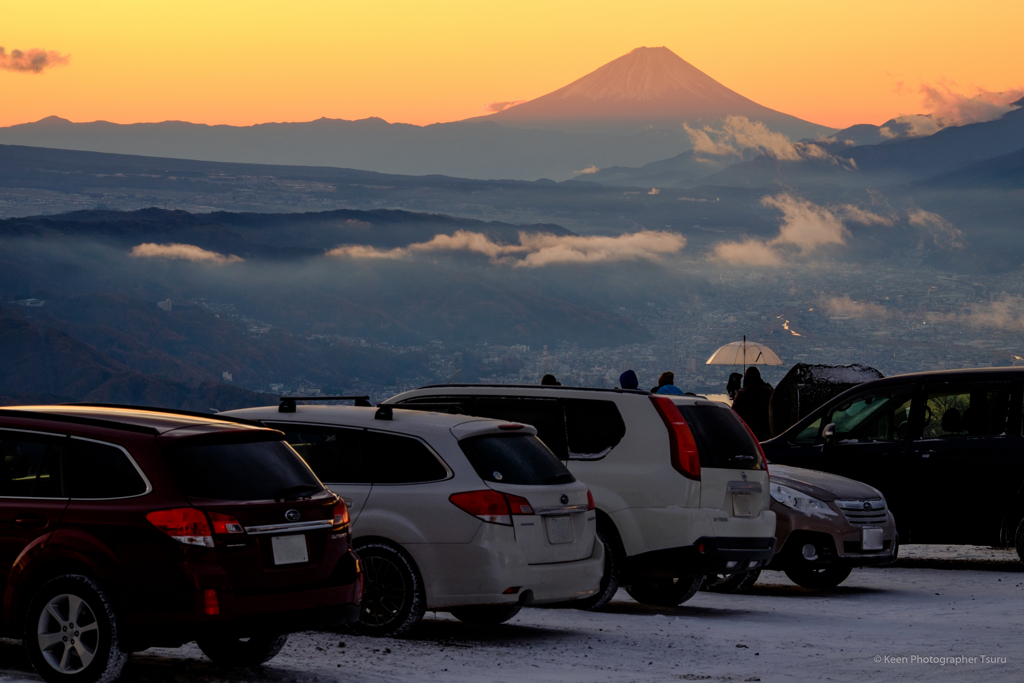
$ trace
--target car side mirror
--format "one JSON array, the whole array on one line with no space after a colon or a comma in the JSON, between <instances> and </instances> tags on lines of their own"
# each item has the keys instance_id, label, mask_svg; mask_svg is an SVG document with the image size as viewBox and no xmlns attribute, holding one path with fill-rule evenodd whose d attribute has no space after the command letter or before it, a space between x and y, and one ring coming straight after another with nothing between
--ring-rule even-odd
<instances>
[{"instance_id":1,"label":"car side mirror","mask_svg":"<svg viewBox=\"0 0 1024 683\"><path fill-rule=\"evenodd\" d=\"M825 447L830 446L834 444L836 427L835 423L829 423L822 429L822 437Z\"/></svg>"}]
</instances>

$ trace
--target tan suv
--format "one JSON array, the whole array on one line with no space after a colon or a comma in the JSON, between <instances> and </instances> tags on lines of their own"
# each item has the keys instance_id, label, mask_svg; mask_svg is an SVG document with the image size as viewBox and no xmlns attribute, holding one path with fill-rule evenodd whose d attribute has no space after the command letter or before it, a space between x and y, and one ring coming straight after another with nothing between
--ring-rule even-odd
<instances>
[{"instance_id":1,"label":"tan suv","mask_svg":"<svg viewBox=\"0 0 1024 683\"><path fill-rule=\"evenodd\" d=\"M855 567L891 564L897 559L898 537L894 519L881 493L868 485L832 474L770 463L771 510L776 513L776 554L766 569L784 571L793 582L805 588L827 589L840 585ZM744 592L754 585L761 572L755 570L741 574L709 576L704 588L716 592Z\"/></svg>"}]
</instances>

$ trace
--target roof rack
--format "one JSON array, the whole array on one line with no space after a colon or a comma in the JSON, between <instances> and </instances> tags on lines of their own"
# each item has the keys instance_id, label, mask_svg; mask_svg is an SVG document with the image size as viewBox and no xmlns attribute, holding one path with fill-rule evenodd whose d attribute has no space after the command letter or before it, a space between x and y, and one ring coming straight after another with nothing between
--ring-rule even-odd
<instances>
[{"instance_id":1,"label":"roof rack","mask_svg":"<svg viewBox=\"0 0 1024 683\"><path fill-rule=\"evenodd\" d=\"M128 409L139 410L213 420L236 423L265 428L264 424L260 421L237 417L222 415L215 413L205 413L193 411L126 404L85 403L87 402L59 404L73 406Z\"/></svg>"},{"instance_id":2,"label":"roof rack","mask_svg":"<svg viewBox=\"0 0 1024 683\"><path fill-rule=\"evenodd\" d=\"M648 395L650 392L640 389L607 388L587 387L577 387L557 385L523 384L477 383L460 383L458 384L444 384L426 385L418 388L423 389L454 388L477 388L481 387L494 388L522 388L529 389L583 391Z\"/></svg>"},{"instance_id":3,"label":"roof rack","mask_svg":"<svg viewBox=\"0 0 1024 683\"><path fill-rule=\"evenodd\" d=\"M296 401L324 401L353 400L355 405L361 407L371 407L368 394L359 396L281 396L278 409L280 413L292 413L296 412Z\"/></svg>"},{"instance_id":4,"label":"roof rack","mask_svg":"<svg viewBox=\"0 0 1024 683\"><path fill-rule=\"evenodd\" d=\"M14 417L28 419L83 425L156 436L160 434L159 430L152 427L119 422L101 419L42 412L19 410L0 407L0 416Z\"/></svg>"}]
</instances>

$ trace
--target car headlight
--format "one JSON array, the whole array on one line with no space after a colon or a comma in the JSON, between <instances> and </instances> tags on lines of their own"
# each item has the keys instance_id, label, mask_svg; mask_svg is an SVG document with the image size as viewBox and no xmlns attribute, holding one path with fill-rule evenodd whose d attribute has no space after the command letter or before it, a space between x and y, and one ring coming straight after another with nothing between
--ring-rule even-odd
<instances>
[{"instance_id":1,"label":"car headlight","mask_svg":"<svg viewBox=\"0 0 1024 683\"><path fill-rule=\"evenodd\" d=\"M811 516L838 516L837 512L824 502L797 490L780 484L772 483L770 487L770 495L776 501L785 506Z\"/></svg>"}]
</instances>

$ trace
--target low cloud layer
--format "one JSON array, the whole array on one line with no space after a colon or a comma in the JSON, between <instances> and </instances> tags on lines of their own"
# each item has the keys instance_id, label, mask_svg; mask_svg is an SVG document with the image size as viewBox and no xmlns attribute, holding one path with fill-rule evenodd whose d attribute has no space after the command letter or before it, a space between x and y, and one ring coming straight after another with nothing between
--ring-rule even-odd
<instances>
[{"instance_id":1,"label":"low cloud layer","mask_svg":"<svg viewBox=\"0 0 1024 683\"><path fill-rule=\"evenodd\" d=\"M752 238L740 241L717 243L712 250L711 259L733 265L762 266L781 266L791 262L794 258L810 256L823 247L844 245L850 236L846 222L869 226L907 227L921 231L921 248L928 237L938 247L944 249L959 249L963 247L963 233L941 215L920 209L913 209L903 216L895 213L883 215L849 204L828 207L820 206L787 193L762 198L761 204L778 210L783 214L779 234L771 239Z\"/></svg>"},{"instance_id":2,"label":"low cloud layer","mask_svg":"<svg viewBox=\"0 0 1024 683\"><path fill-rule=\"evenodd\" d=\"M871 302L860 302L852 300L849 295L825 297L818 300L816 305L827 315L831 317L849 317L861 319L883 319L889 316L889 310L884 306Z\"/></svg>"},{"instance_id":3,"label":"low cloud layer","mask_svg":"<svg viewBox=\"0 0 1024 683\"><path fill-rule=\"evenodd\" d=\"M164 244L144 243L134 247L130 253L132 257L176 259L217 264L226 264L243 262L243 259L235 255L226 255L204 249L194 245L175 243Z\"/></svg>"},{"instance_id":4,"label":"low cloud layer","mask_svg":"<svg viewBox=\"0 0 1024 683\"><path fill-rule=\"evenodd\" d=\"M35 48L24 51L15 49L8 53L3 46L0 46L0 69L9 71L38 74L49 68L68 64L70 57L55 51L49 51Z\"/></svg>"},{"instance_id":5,"label":"low cloud layer","mask_svg":"<svg viewBox=\"0 0 1024 683\"><path fill-rule=\"evenodd\" d=\"M483 110L493 113L502 111L516 105L526 102L526 100L518 100L514 101L496 101L483 105Z\"/></svg>"},{"instance_id":6,"label":"low cloud layer","mask_svg":"<svg viewBox=\"0 0 1024 683\"><path fill-rule=\"evenodd\" d=\"M572 175L588 175L597 173L601 170L596 166L592 165L580 170L574 171Z\"/></svg>"},{"instance_id":7,"label":"low cloud layer","mask_svg":"<svg viewBox=\"0 0 1024 683\"><path fill-rule=\"evenodd\" d=\"M792 142L786 135L769 130L766 125L758 121L752 121L742 116L728 116L720 128L716 128L706 125L698 129L692 128L687 124L683 124L685 130L697 155L716 156L734 156L743 157L744 151L751 150L785 161L797 161L805 159L825 160L849 168L855 168L852 160L835 157L820 146L812 143Z\"/></svg>"},{"instance_id":8,"label":"low cloud layer","mask_svg":"<svg viewBox=\"0 0 1024 683\"><path fill-rule=\"evenodd\" d=\"M792 256L806 256L822 246L844 244L849 233L841 220L833 211L785 193L780 195L764 197L761 202L764 206L776 208L783 214L779 235L769 240L751 239L738 242L725 242L715 245L712 255L713 259L734 265L771 266L783 265Z\"/></svg>"},{"instance_id":9,"label":"low cloud layer","mask_svg":"<svg viewBox=\"0 0 1024 683\"><path fill-rule=\"evenodd\" d=\"M825 296L818 299L815 305L828 317L845 317L872 320L890 320L916 325L923 322L929 325L948 324L973 328L985 328L1024 332L1024 297L1005 295L994 301L973 303L953 312L914 312L890 308L874 302L855 301L848 295L840 296Z\"/></svg>"},{"instance_id":10,"label":"low cloud layer","mask_svg":"<svg viewBox=\"0 0 1024 683\"><path fill-rule=\"evenodd\" d=\"M940 247L958 249L963 247L963 233L950 222L937 213L929 212L922 209L914 209L908 215L908 224L920 228L932 236L935 245Z\"/></svg>"},{"instance_id":11,"label":"low cloud layer","mask_svg":"<svg viewBox=\"0 0 1024 683\"><path fill-rule=\"evenodd\" d=\"M576 263L593 263L644 259L656 260L665 255L677 253L685 247L687 239L675 233L654 231L644 231L612 237L594 236L565 236L519 233L519 244L498 244L484 234L458 230L452 235L437 235L429 241L393 249L385 250L359 245L344 245L327 252L327 256L366 259L408 259L420 254L436 252L466 252L486 255L493 263L517 267L538 267L557 264Z\"/></svg>"},{"instance_id":12,"label":"low cloud layer","mask_svg":"<svg viewBox=\"0 0 1024 683\"><path fill-rule=\"evenodd\" d=\"M968 93L959 92L951 82L941 82L937 84L921 84L918 89L926 114L901 116L895 119L893 125L883 127L880 132L884 137L915 136L930 135L944 128L994 120L999 118L1016 107L1014 103L1024 98L1024 87L997 92L976 88L970 89Z\"/></svg>"}]
</instances>

